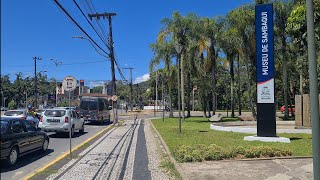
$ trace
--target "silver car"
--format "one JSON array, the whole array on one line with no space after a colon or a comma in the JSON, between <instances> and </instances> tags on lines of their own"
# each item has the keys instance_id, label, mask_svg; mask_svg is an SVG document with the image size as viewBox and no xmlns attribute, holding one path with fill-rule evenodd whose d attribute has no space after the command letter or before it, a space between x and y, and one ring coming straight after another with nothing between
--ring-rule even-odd
<instances>
[{"instance_id":1,"label":"silver car","mask_svg":"<svg viewBox=\"0 0 320 180\"><path fill-rule=\"evenodd\" d=\"M18 109L14 110L10 110L6 111L2 117L8 117L12 118L10 117L15 118L26 119L27 115L27 110L25 109Z\"/></svg>"},{"instance_id":2,"label":"silver car","mask_svg":"<svg viewBox=\"0 0 320 180\"><path fill-rule=\"evenodd\" d=\"M12 110L6 111L2 117L15 118L17 118L27 120L29 121L37 127L38 127L39 121L40 120L36 117L28 115L28 111L25 109L15 109L17 110Z\"/></svg>"},{"instance_id":3,"label":"silver car","mask_svg":"<svg viewBox=\"0 0 320 180\"><path fill-rule=\"evenodd\" d=\"M71 121L71 135L73 138L75 131L79 131L81 133L85 132L84 131L84 121L75 110L67 108L55 108L53 109L47 109L44 113L42 117L40 119L39 128L47 132L58 132L56 133L63 132L69 132L69 121Z\"/></svg>"}]
</instances>

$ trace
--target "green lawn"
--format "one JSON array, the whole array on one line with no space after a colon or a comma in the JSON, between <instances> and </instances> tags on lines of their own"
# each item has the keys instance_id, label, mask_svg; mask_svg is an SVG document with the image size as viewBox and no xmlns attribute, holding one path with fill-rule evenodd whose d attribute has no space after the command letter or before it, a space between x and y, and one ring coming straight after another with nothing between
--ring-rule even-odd
<instances>
[{"instance_id":1,"label":"green lawn","mask_svg":"<svg viewBox=\"0 0 320 180\"><path fill-rule=\"evenodd\" d=\"M251 135L240 133L226 132L211 130L210 127L211 122L208 121L207 118L202 118L197 117L193 118L189 118L184 122L182 122L182 133L179 133L178 118L166 118L164 122L160 119L152 120L152 122L163 138L168 146L171 152L172 152L178 147L183 145L192 146L199 144L209 145L214 144L223 148L230 149L235 148L241 146L245 148L260 146L266 146L274 148L282 149L286 149L292 152L292 156L312 156L312 140L311 135L307 134L278 134L279 136L286 137L291 139L291 143L270 143L254 141L243 141L244 136Z\"/></svg>"}]
</instances>

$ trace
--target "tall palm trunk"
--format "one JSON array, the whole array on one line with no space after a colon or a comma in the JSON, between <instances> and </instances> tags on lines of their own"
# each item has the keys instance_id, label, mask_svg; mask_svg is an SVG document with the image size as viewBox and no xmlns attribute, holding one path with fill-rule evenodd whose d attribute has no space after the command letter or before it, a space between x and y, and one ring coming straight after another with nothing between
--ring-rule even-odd
<instances>
[{"instance_id":1,"label":"tall palm trunk","mask_svg":"<svg viewBox=\"0 0 320 180\"><path fill-rule=\"evenodd\" d=\"M173 104L172 99L172 87L170 82L169 87L169 102L170 100L169 104L170 108L170 112L169 117L172 118L173 117L173 113L172 104Z\"/></svg>"},{"instance_id":2,"label":"tall palm trunk","mask_svg":"<svg viewBox=\"0 0 320 180\"><path fill-rule=\"evenodd\" d=\"M238 73L237 71L238 75L238 94L237 92L238 96L238 100L239 112L239 117L241 114L241 107L242 109L241 104L241 89L240 74L240 56L238 53L238 60L237 58L238 66Z\"/></svg>"},{"instance_id":3,"label":"tall palm trunk","mask_svg":"<svg viewBox=\"0 0 320 180\"><path fill-rule=\"evenodd\" d=\"M189 71L187 74L187 117L190 117L191 115L190 111L191 107L190 103L191 99L191 77L190 68Z\"/></svg>"},{"instance_id":4,"label":"tall palm trunk","mask_svg":"<svg viewBox=\"0 0 320 180\"><path fill-rule=\"evenodd\" d=\"M184 64L185 54L183 53L182 52L180 65L181 69L181 100L182 104L181 102L182 108L181 107L182 111L182 115L184 121L185 119L185 92L184 83L185 85L184 76Z\"/></svg>"},{"instance_id":5,"label":"tall palm trunk","mask_svg":"<svg viewBox=\"0 0 320 180\"><path fill-rule=\"evenodd\" d=\"M214 44L212 43L210 47L210 53L212 61L211 78L212 76L212 115L215 115L216 109L216 101L217 103L216 98L217 98L216 93L216 56L214 46ZM215 42L214 41L212 38L211 42Z\"/></svg>"},{"instance_id":6,"label":"tall palm trunk","mask_svg":"<svg viewBox=\"0 0 320 180\"><path fill-rule=\"evenodd\" d=\"M284 98L285 112L284 117L286 120L289 116L288 107L288 93L287 76L287 68L286 51L286 44L285 33L283 30L282 35L282 49L283 65L283 84Z\"/></svg>"},{"instance_id":7,"label":"tall palm trunk","mask_svg":"<svg viewBox=\"0 0 320 180\"><path fill-rule=\"evenodd\" d=\"M206 98L207 107L208 111L208 116L206 117L211 117L210 106L210 102L209 98L210 97Z\"/></svg>"},{"instance_id":8,"label":"tall palm trunk","mask_svg":"<svg viewBox=\"0 0 320 180\"><path fill-rule=\"evenodd\" d=\"M249 103L252 113L253 117L256 118L256 109L255 111L253 100L251 88L252 85L251 84L250 72L251 72L249 67L249 63L247 63L246 68L248 81L247 82L247 86L249 99Z\"/></svg>"},{"instance_id":9,"label":"tall palm trunk","mask_svg":"<svg viewBox=\"0 0 320 180\"><path fill-rule=\"evenodd\" d=\"M208 116L206 114L207 106L205 94L203 91L203 89L201 95L202 93L202 103L203 113L203 117L204 117Z\"/></svg>"},{"instance_id":10,"label":"tall palm trunk","mask_svg":"<svg viewBox=\"0 0 320 180\"><path fill-rule=\"evenodd\" d=\"M230 57L229 60L230 68L231 84L231 102L230 100L231 104L231 117L234 118L234 103L235 105L234 100L234 70L233 57Z\"/></svg>"}]
</instances>

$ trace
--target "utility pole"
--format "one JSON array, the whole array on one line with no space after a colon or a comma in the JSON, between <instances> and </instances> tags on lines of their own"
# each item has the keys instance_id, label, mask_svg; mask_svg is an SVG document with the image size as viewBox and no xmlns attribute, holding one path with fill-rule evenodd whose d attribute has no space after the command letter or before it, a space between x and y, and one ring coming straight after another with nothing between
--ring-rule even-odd
<instances>
[{"instance_id":1,"label":"utility pole","mask_svg":"<svg viewBox=\"0 0 320 180\"><path fill-rule=\"evenodd\" d=\"M132 85L133 87L132 78L132 69L134 68L130 67L127 67L129 68L123 68L125 69L129 69L130 71L130 97L129 98L131 111L133 111L133 106L132 101L133 97L132 93L133 95L133 89Z\"/></svg>"},{"instance_id":2,"label":"utility pole","mask_svg":"<svg viewBox=\"0 0 320 180\"><path fill-rule=\"evenodd\" d=\"M308 52L309 68L310 90L311 119L312 123L312 138L313 160L313 168L314 180L320 180L320 130L319 101L318 82L317 75L318 75L317 71L316 50L315 43L314 20L314 7L313 0L306 0L307 33L308 45Z\"/></svg>"},{"instance_id":3,"label":"utility pole","mask_svg":"<svg viewBox=\"0 0 320 180\"><path fill-rule=\"evenodd\" d=\"M57 77L55 80L55 86L56 92L55 91L56 96L55 100L56 98L56 106L58 106L57 103L58 105L58 100L57 85ZM61 65L63 63L56 60L52 59L49 60L53 61L56 67L56 74L57 76L57 71L58 65Z\"/></svg>"},{"instance_id":4,"label":"utility pole","mask_svg":"<svg viewBox=\"0 0 320 180\"><path fill-rule=\"evenodd\" d=\"M34 77L35 75L34 80L34 99L35 97L34 102L34 107L37 108L37 81L36 66L36 61L38 60L42 60L42 58L38 57L33 57L34 61Z\"/></svg>"},{"instance_id":5,"label":"utility pole","mask_svg":"<svg viewBox=\"0 0 320 180\"><path fill-rule=\"evenodd\" d=\"M112 27L112 16L116 16L116 13L103 13L101 14L98 13L94 14L88 14L88 15L92 21L92 18L97 18L98 21L100 18L100 17L109 19L108 20L109 28L109 39L110 53L109 55L111 63L112 81L112 95L116 95L117 94L116 89L115 69L115 65L114 50L113 44ZM116 124L118 123L117 110L116 110L114 118L114 124ZM117 106L115 105L112 107L114 108Z\"/></svg>"}]
</instances>

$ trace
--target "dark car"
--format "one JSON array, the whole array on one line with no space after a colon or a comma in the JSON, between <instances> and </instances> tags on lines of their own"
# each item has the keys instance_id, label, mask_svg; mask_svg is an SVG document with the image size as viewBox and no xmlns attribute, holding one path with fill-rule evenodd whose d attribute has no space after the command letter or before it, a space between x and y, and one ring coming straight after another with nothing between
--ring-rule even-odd
<instances>
[{"instance_id":1,"label":"dark car","mask_svg":"<svg viewBox=\"0 0 320 180\"><path fill-rule=\"evenodd\" d=\"M29 153L39 150L46 151L48 148L49 142L49 138L46 133L41 131L34 126L30 121L22 120L18 118L12 119L14 118L6 118L2 117L0 121L1 125L1 160L5 159L9 165L14 165L17 161L18 157L20 157Z\"/></svg>"}]
</instances>

